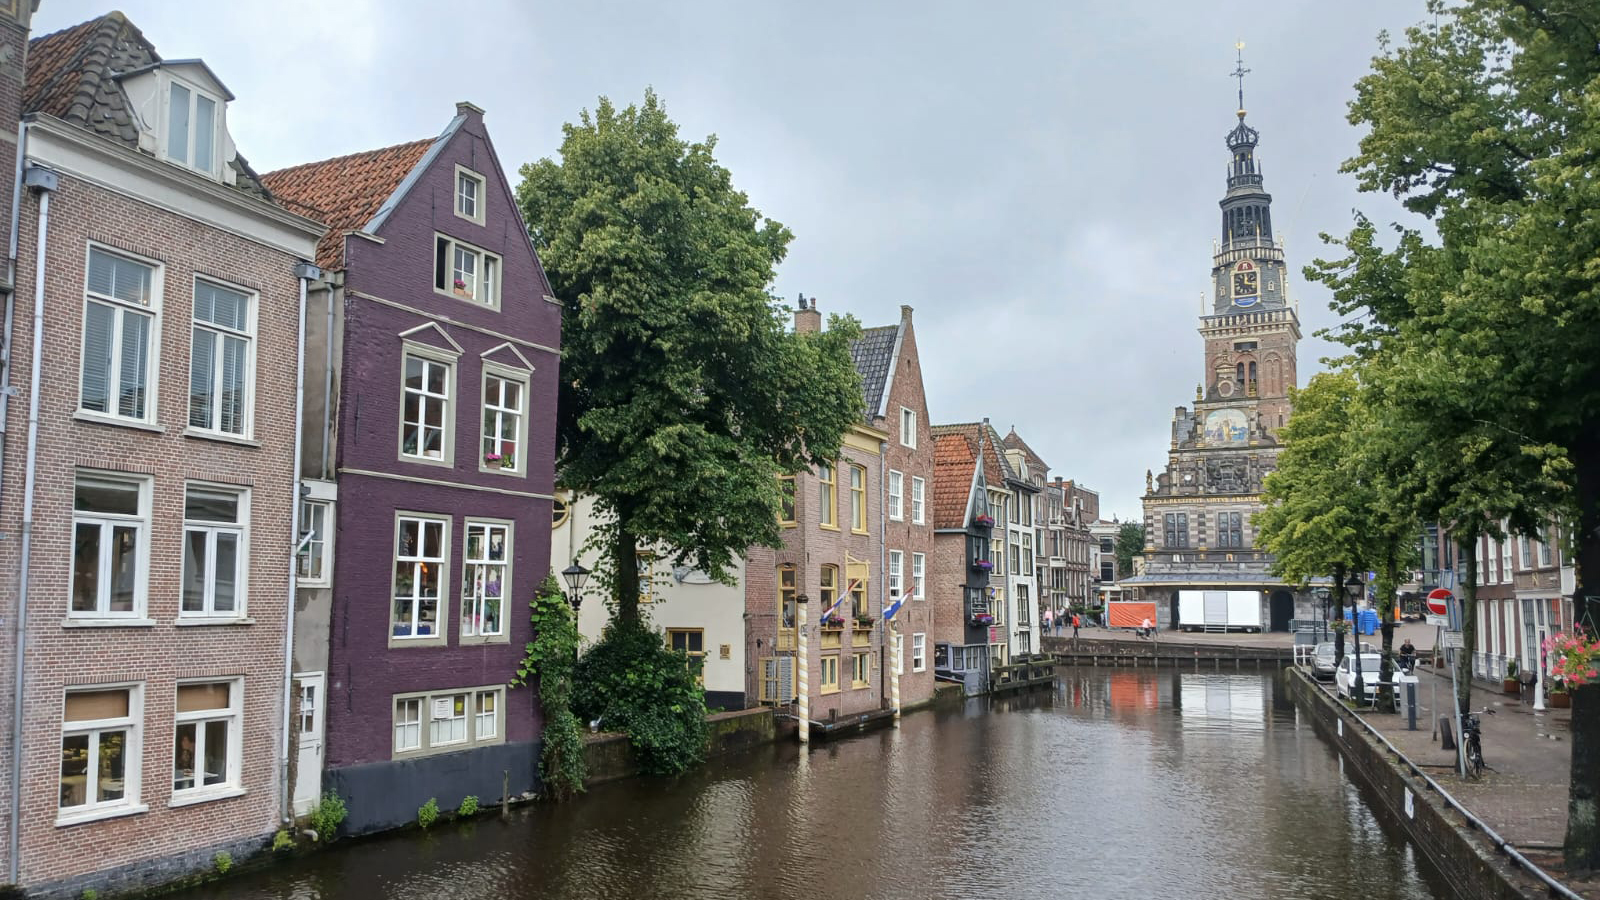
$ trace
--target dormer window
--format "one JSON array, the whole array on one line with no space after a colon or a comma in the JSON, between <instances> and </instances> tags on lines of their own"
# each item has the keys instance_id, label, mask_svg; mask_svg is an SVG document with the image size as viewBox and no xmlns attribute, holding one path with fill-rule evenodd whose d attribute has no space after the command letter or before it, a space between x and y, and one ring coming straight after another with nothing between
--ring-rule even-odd
<instances>
[{"instance_id":1,"label":"dormer window","mask_svg":"<svg viewBox=\"0 0 1600 900\"><path fill-rule=\"evenodd\" d=\"M168 159L209 175L216 175L219 114L220 101L174 79L170 84L168 98L168 122L165 153Z\"/></svg>"},{"instance_id":2,"label":"dormer window","mask_svg":"<svg viewBox=\"0 0 1600 900\"><path fill-rule=\"evenodd\" d=\"M482 176L463 167L457 165L455 183L455 214L478 224L484 224L483 208L485 181Z\"/></svg>"}]
</instances>

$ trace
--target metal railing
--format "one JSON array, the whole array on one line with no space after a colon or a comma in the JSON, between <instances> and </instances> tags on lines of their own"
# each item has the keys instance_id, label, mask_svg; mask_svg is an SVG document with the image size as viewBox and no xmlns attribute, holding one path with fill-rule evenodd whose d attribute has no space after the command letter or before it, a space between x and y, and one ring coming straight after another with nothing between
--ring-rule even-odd
<instances>
[{"instance_id":1,"label":"metal railing","mask_svg":"<svg viewBox=\"0 0 1600 900\"><path fill-rule=\"evenodd\" d=\"M1374 728L1358 713L1351 710L1350 714L1365 731L1380 742L1396 758L1444 800L1446 804L1457 812L1472 826L1484 834L1497 852L1503 853L1515 864L1542 882L1552 894L1571 900L1585 900L1582 896L1574 892L1519 852L1487 824L1476 816L1457 800L1426 772L1415 764L1380 732Z\"/></svg>"}]
</instances>

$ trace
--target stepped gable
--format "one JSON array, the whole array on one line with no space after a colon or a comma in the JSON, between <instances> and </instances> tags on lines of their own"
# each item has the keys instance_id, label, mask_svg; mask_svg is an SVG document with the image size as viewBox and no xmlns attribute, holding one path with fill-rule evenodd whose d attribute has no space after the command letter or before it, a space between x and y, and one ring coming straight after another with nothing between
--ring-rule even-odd
<instances>
[{"instance_id":1,"label":"stepped gable","mask_svg":"<svg viewBox=\"0 0 1600 900\"><path fill-rule=\"evenodd\" d=\"M346 233L363 230L432 146L435 139L430 138L296 166L268 173L261 179L279 202L294 211L326 223L329 229L318 243L317 264L326 269L342 269Z\"/></svg>"}]
</instances>

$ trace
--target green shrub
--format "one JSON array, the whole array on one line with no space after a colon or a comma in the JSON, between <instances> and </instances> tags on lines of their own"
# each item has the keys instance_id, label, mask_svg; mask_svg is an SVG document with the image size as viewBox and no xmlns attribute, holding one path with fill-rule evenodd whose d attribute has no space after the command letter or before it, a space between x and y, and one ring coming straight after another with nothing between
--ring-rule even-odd
<instances>
[{"instance_id":1,"label":"green shrub","mask_svg":"<svg viewBox=\"0 0 1600 900\"><path fill-rule=\"evenodd\" d=\"M323 842L332 841L338 829L348 814L345 802L335 794L328 793L323 795L312 811L309 818L319 840Z\"/></svg>"},{"instance_id":2,"label":"green shrub","mask_svg":"<svg viewBox=\"0 0 1600 900\"><path fill-rule=\"evenodd\" d=\"M537 680L540 703L545 713L545 727L542 736L540 774L548 797L559 800L583 790L586 773L580 728L577 720L570 711L573 688L574 658L578 647L576 626L572 612L553 574L548 574L530 605L534 640L527 643L525 656L511 682L513 688Z\"/></svg>"},{"instance_id":3,"label":"green shrub","mask_svg":"<svg viewBox=\"0 0 1600 900\"><path fill-rule=\"evenodd\" d=\"M279 829L274 836L271 847L273 851L284 851L293 849L295 845L295 841L293 837L287 829Z\"/></svg>"},{"instance_id":4,"label":"green shrub","mask_svg":"<svg viewBox=\"0 0 1600 900\"><path fill-rule=\"evenodd\" d=\"M460 817L465 818L475 815L479 808L479 800L477 796L473 795L467 795L462 801L456 814Z\"/></svg>"},{"instance_id":5,"label":"green shrub","mask_svg":"<svg viewBox=\"0 0 1600 900\"><path fill-rule=\"evenodd\" d=\"M86 888L81 895L82 900L98 900L99 895L97 890L92 888Z\"/></svg>"},{"instance_id":6,"label":"green shrub","mask_svg":"<svg viewBox=\"0 0 1600 900\"><path fill-rule=\"evenodd\" d=\"M231 855L228 851L218 851L213 858L213 863L216 873L220 876L226 875L231 868L233 863Z\"/></svg>"},{"instance_id":7,"label":"green shrub","mask_svg":"<svg viewBox=\"0 0 1600 900\"><path fill-rule=\"evenodd\" d=\"M437 820L439 813L437 798L430 798L423 806L419 808L417 821L420 827L427 830Z\"/></svg>"},{"instance_id":8,"label":"green shrub","mask_svg":"<svg viewBox=\"0 0 1600 900\"><path fill-rule=\"evenodd\" d=\"M642 623L613 619L600 639L580 660L574 681L572 708L581 720L601 719L605 729L626 731L643 773L656 775L676 775L703 760L708 738L703 690L698 683L700 660L669 649L660 635Z\"/></svg>"}]
</instances>

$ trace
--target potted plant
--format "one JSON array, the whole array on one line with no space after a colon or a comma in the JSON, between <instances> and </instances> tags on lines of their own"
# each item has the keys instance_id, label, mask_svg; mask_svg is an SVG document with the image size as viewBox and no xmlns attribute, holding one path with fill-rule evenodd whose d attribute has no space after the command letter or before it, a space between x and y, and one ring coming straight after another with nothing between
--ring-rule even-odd
<instances>
[{"instance_id":1,"label":"potted plant","mask_svg":"<svg viewBox=\"0 0 1600 900\"><path fill-rule=\"evenodd\" d=\"M994 625L996 620L994 615L987 613L975 613L972 617L972 625L980 627L986 627Z\"/></svg>"},{"instance_id":2,"label":"potted plant","mask_svg":"<svg viewBox=\"0 0 1600 900\"><path fill-rule=\"evenodd\" d=\"M499 453L492 451L488 451L484 457L485 463L492 468L500 468L503 464L503 457Z\"/></svg>"},{"instance_id":3,"label":"potted plant","mask_svg":"<svg viewBox=\"0 0 1600 900\"><path fill-rule=\"evenodd\" d=\"M1547 699L1549 708L1570 708L1571 700L1565 682L1560 680L1553 680Z\"/></svg>"},{"instance_id":4,"label":"potted plant","mask_svg":"<svg viewBox=\"0 0 1600 900\"><path fill-rule=\"evenodd\" d=\"M975 569L987 572L992 570L993 566L992 561L985 559L978 559L973 561L972 566Z\"/></svg>"},{"instance_id":5,"label":"potted plant","mask_svg":"<svg viewBox=\"0 0 1600 900\"><path fill-rule=\"evenodd\" d=\"M461 297L470 299L470 295L467 290L466 282L462 279L458 278L453 281L453 289L455 294Z\"/></svg>"},{"instance_id":6,"label":"potted plant","mask_svg":"<svg viewBox=\"0 0 1600 900\"><path fill-rule=\"evenodd\" d=\"M973 524L982 527L990 527L994 525L995 521L992 516L985 514L981 514L973 517Z\"/></svg>"},{"instance_id":7,"label":"potted plant","mask_svg":"<svg viewBox=\"0 0 1600 900\"><path fill-rule=\"evenodd\" d=\"M1570 706L1570 687L1593 683L1600 679L1600 640L1591 636L1580 626L1569 633L1558 633L1546 639L1541 646L1550 662L1550 678L1554 686L1551 693L1552 706L1558 705L1554 699L1558 691L1562 697L1561 706Z\"/></svg>"},{"instance_id":8,"label":"potted plant","mask_svg":"<svg viewBox=\"0 0 1600 900\"><path fill-rule=\"evenodd\" d=\"M830 614L825 616L821 620L821 627L824 629L830 629L835 630L842 629L844 625L844 621L843 617L837 614Z\"/></svg>"},{"instance_id":9,"label":"potted plant","mask_svg":"<svg viewBox=\"0 0 1600 900\"><path fill-rule=\"evenodd\" d=\"M1502 681L1503 692L1510 695L1520 695L1521 683L1518 677L1518 666L1515 660L1509 660L1506 665L1505 675Z\"/></svg>"},{"instance_id":10,"label":"potted plant","mask_svg":"<svg viewBox=\"0 0 1600 900\"><path fill-rule=\"evenodd\" d=\"M855 617L856 626L863 628L870 628L875 621L875 618L869 614L860 614Z\"/></svg>"}]
</instances>

